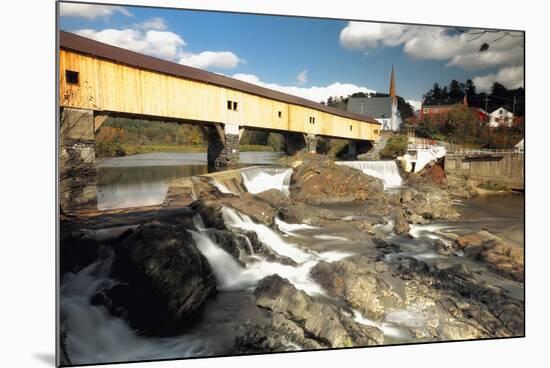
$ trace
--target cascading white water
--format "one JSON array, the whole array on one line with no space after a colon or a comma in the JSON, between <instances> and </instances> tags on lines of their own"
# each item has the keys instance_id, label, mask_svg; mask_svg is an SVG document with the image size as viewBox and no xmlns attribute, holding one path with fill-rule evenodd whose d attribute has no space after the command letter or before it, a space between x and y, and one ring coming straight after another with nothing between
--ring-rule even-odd
<instances>
[{"instance_id":1,"label":"cascading white water","mask_svg":"<svg viewBox=\"0 0 550 368\"><path fill-rule=\"evenodd\" d=\"M324 260L329 262L338 261L351 255L351 253L336 251L329 251L321 253L303 251L296 245L285 241L277 232L262 224L257 224L248 216L240 213L233 209L226 207L222 207L222 214L224 221L228 226L255 232L261 242L272 249L275 253L290 258L296 262L298 266L286 265L258 257L258 261L247 264L245 268L241 268L240 275L233 274L233 287L249 287L251 282L260 280L266 276L276 274L288 279L295 287L309 294L324 294L323 288L310 278L310 271L319 261ZM203 253L212 265L218 261L211 261L212 254ZM227 272L221 268L217 271L213 265L214 272ZM310 225L294 225L298 228ZM214 242L210 244L222 250ZM279 224L287 224L279 220Z\"/></svg>"},{"instance_id":2,"label":"cascading white water","mask_svg":"<svg viewBox=\"0 0 550 368\"><path fill-rule=\"evenodd\" d=\"M191 231L194 241L201 252L206 258L211 266L216 277L219 290L244 290L252 288L256 285L258 281L271 274L277 274L290 280L297 288L305 291L311 294L323 294L323 291L319 285L309 278L309 274L311 269L318 261L311 259L297 266L284 265L277 262L271 262L259 257L257 261L249 263L244 268L234 260L232 256L223 249L206 235L198 232Z\"/></svg>"},{"instance_id":3,"label":"cascading white water","mask_svg":"<svg viewBox=\"0 0 550 368\"><path fill-rule=\"evenodd\" d=\"M362 171L364 174L378 178L382 180L385 188L394 188L402 186L402 179L399 173L398 167L396 161L387 160L383 161L344 161L336 162L336 164L347 166Z\"/></svg>"},{"instance_id":4,"label":"cascading white water","mask_svg":"<svg viewBox=\"0 0 550 368\"><path fill-rule=\"evenodd\" d=\"M207 259L215 275L218 282L218 288L222 290L240 289L252 286L259 279L253 274L249 273L228 253L212 241L207 235L193 231L190 231L195 242L199 250Z\"/></svg>"},{"instance_id":5,"label":"cascading white water","mask_svg":"<svg viewBox=\"0 0 550 368\"><path fill-rule=\"evenodd\" d=\"M211 181L212 184L221 192L225 194L231 194L238 195L238 193L236 193L228 188L225 184L218 182L214 177Z\"/></svg>"},{"instance_id":6,"label":"cascading white water","mask_svg":"<svg viewBox=\"0 0 550 368\"><path fill-rule=\"evenodd\" d=\"M296 237L301 237L301 235L297 234L296 231L315 229L318 229L318 227L313 226L305 224L291 224L284 221L278 218L275 218L275 225L276 223L278 229L287 235L288 235Z\"/></svg>"},{"instance_id":7,"label":"cascading white water","mask_svg":"<svg viewBox=\"0 0 550 368\"><path fill-rule=\"evenodd\" d=\"M285 242L281 236L265 225L256 223L247 215L239 213L234 209L227 207L222 207L222 214L224 222L230 226L244 230L253 231L257 234L260 241L269 247L278 254L288 257L298 263L306 262L312 258L312 254L303 251L294 245Z\"/></svg>"},{"instance_id":8,"label":"cascading white water","mask_svg":"<svg viewBox=\"0 0 550 368\"><path fill-rule=\"evenodd\" d=\"M256 167L251 167L253 168L243 169L241 172L243 183L249 193L259 193L271 189L275 189L283 192L284 193L288 193L292 173L292 169L288 168L257 167Z\"/></svg>"}]
</instances>

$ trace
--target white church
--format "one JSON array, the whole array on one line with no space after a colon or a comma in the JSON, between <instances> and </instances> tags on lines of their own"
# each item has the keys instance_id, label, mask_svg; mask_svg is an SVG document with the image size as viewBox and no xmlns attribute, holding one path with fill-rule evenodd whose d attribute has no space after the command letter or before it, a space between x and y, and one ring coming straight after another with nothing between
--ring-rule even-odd
<instances>
[{"instance_id":1,"label":"white church","mask_svg":"<svg viewBox=\"0 0 550 368\"><path fill-rule=\"evenodd\" d=\"M395 81L395 75L393 65L392 67L389 93L390 97L350 97L347 104L347 111L352 112L371 117L380 122L384 131L398 131L402 124L402 119L397 107L397 101Z\"/></svg>"}]
</instances>

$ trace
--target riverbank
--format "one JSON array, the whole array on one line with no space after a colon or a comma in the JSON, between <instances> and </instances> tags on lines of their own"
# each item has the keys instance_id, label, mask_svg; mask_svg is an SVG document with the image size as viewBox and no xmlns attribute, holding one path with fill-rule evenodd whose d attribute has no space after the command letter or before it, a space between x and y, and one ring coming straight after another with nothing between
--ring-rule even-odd
<instances>
[{"instance_id":1,"label":"riverbank","mask_svg":"<svg viewBox=\"0 0 550 368\"><path fill-rule=\"evenodd\" d=\"M101 142L97 144L96 152L97 157L103 158L129 156L138 154L164 152L163 153L207 153L207 146L203 145L192 145L160 144L133 144L109 142ZM251 145L243 144L239 147L241 152L275 152L273 147L265 145Z\"/></svg>"},{"instance_id":2,"label":"riverbank","mask_svg":"<svg viewBox=\"0 0 550 368\"><path fill-rule=\"evenodd\" d=\"M173 192L171 205L137 213L90 214L84 219L63 218L61 226L61 309L66 335L61 344L74 364L283 351L517 336L524 334L523 267L522 239L516 237L523 226L522 201L511 203L505 213L506 199L494 205L489 196L484 204L463 184L431 181L432 175L405 178L404 188L384 189L383 180L317 155L302 154L282 161L282 167L247 169L240 176L228 175L193 176L173 180L171 186L185 181L180 192ZM181 194L188 202L177 200Z\"/></svg>"}]
</instances>

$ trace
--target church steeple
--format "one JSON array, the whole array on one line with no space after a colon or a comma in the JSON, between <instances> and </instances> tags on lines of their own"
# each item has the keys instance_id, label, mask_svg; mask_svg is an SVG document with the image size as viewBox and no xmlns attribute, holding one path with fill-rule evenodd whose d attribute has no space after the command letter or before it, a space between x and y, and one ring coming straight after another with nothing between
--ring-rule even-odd
<instances>
[{"instance_id":1,"label":"church steeple","mask_svg":"<svg viewBox=\"0 0 550 368\"><path fill-rule=\"evenodd\" d=\"M396 100L396 92L395 81L395 77L394 68L392 64L391 78L390 83L390 87L389 92L391 99L392 97L392 102Z\"/></svg>"}]
</instances>

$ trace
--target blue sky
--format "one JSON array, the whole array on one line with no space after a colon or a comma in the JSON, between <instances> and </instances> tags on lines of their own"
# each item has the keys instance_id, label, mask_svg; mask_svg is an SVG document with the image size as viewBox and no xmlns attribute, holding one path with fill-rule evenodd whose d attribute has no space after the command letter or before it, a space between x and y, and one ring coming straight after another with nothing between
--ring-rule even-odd
<instances>
[{"instance_id":1,"label":"blue sky","mask_svg":"<svg viewBox=\"0 0 550 368\"><path fill-rule=\"evenodd\" d=\"M445 85L452 79L463 81L472 78L480 90L488 89L496 80L513 89L523 84L523 37L507 37L495 42L496 35L488 34L472 41L473 36L459 33L455 30L438 27L411 26L335 20L209 12L155 8L126 7L65 3L60 5L60 25L61 29L154 56L223 74L318 101L324 100L331 95L340 96L359 91L388 92L391 66L395 67L397 79L397 93L417 106L423 95L436 82ZM478 52L482 42L490 42L490 51L482 53Z\"/></svg>"}]
</instances>

